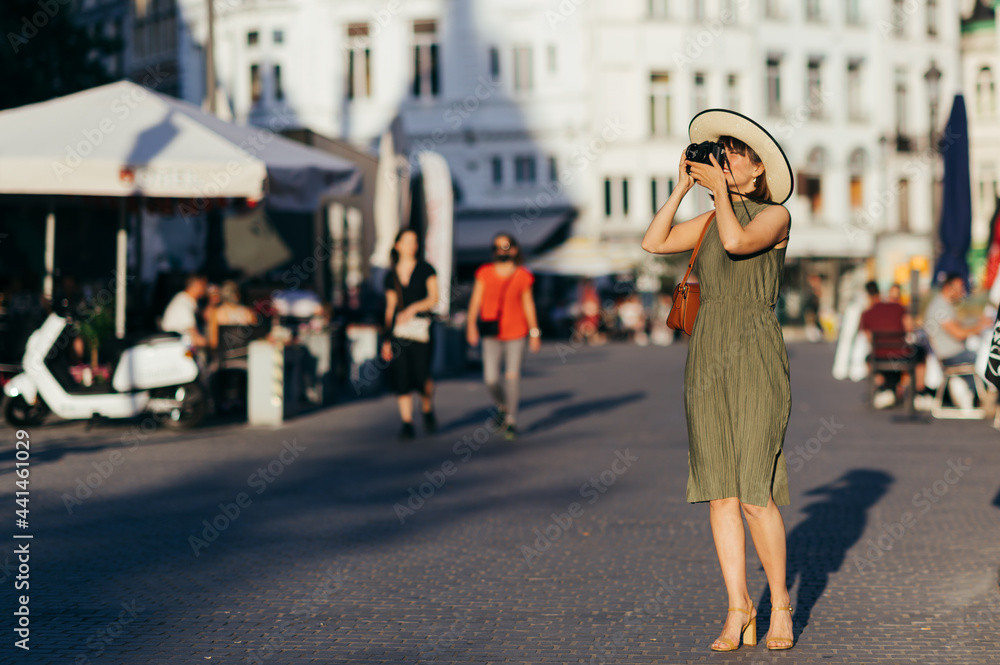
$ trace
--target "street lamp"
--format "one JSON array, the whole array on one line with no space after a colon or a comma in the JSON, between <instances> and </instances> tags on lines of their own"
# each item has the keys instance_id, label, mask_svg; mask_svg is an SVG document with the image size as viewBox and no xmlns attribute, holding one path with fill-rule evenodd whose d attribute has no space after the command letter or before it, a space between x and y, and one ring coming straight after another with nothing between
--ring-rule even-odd
<instances>
[{"instance_id":1,"label":"street lamp","mask_svg":"<svg viewBox=\"0 0 1000 665\"><path fill-rule=\"evenodd\" d=\"M942 73L936 66L935 62L932 60L929 68L924 76L927 83L928 91L929 113L929 134L930 144L929 149L933 152L937 152L937 146L935 140L936 133L937 111L940 93L939 86Z\"/></svg>"},{"instance_id":2,"label":"street lamp","mask_svg":"<svg viewBox=\"0 0 1000 665\"><path fill-rule=\"evenodd\" d=\"M924 76L928 86L929 119L929 140L928 153L931 163L931 202L932 228L936 228L938 213L938 189L937 166L935 156L939 150L936 140L937 111L940 93L939 86L942 73L936 66L935 62L932 60L929 68Z\"/></svg>"}]
</instances>

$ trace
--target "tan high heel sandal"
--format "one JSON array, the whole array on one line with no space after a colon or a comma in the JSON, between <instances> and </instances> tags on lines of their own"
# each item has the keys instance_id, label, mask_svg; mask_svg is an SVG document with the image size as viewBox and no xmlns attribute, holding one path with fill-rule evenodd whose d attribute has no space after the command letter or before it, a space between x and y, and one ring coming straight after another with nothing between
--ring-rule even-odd
<instances>
[{"instance_id":1,"label":"tan high heel sandal","mask_svg":"<svg viewBox=\"0 0 1000 665\"><path fill-rule=\"evenodd\" d=\"M770 650L785 650L793 648L793 637L774 637L772 638L768 638L766 646ZM772 607L771 611L772 615L776 611L788 611L792 613L792 607ZM776 642L780 644L774 646L771 644Z\"/></svg>"},{"instance_id":2,"label":"tan high heel sandal","mask_svg":"<svg viewBox=\"0 0 1000 665\"><path fill-rule=\"evenodd\" d=\"M754 607L752 602L749 610L733 607L728 608L728 611L735 611L742 612L748 615L747 623L743 625L741 632L743 645L754 646L757 644L756 631L756 618L753 614ZM739 642L733 644L732 640L720 636L715 642L722 642L730 646L727 648L722 648L711 646L712 651L728 652L737 650L740 646Z\"/></svg>"}]
</instances>

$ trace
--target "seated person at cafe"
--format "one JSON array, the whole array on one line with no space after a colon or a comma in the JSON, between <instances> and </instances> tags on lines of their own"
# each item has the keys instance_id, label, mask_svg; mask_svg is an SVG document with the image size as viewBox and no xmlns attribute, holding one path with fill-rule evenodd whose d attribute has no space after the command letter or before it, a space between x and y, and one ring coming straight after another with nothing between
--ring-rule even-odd
<instances>
[{"instance_id":1,"label":"seated person at cafe","mask_svg":"<svg viewBox=\"0 0 1000 665\"><path fill-rule=\"evenodd\" d=\"M231 280L226 280L220 287L210 287L210 304L206 311L206 318L210 348L215 349L219 347L219 326L252 326L258 324L258 317L252 309L240 303L240 292L237 283ZM213 288L215 292L215 297L211 297Z\"/></svg>"},{"instance_id":2,"label":"seated person at cafe","mask_svg":"<svg viewBox=\"0 0 1000 665\"><path fill-rule=\"evenodd\" d=\"M869 299L869 308L862 314L859 327L866 333L872 348L870 361L887 361L898 360L901 367L897 370L880 370L874 377L877 392L872 402L876 408L887 408L896 402L896 391L901 379L904 363L914 355L914 350L905 341L906 333L912 329L912 322L904 307L897 302L888 302L881 299L878 284L874 281L869 281L865 286Z\"/></svg>"},{"instance_id":3,"label":"seated person at cafe","mask_svg":"<svg viewBox=\"0 0 1000 665\"><path fill-rule=\"evenodd\" d=\"M176 294L171 300L164 311L160 326L164 332L176 332L188 337L193 345L197 347L205 347L208 339L198 330L198 300L205 296L207 289L207 278L201 275L192 275L187 278L185 289Z\"/></svg>"}]
</instances>

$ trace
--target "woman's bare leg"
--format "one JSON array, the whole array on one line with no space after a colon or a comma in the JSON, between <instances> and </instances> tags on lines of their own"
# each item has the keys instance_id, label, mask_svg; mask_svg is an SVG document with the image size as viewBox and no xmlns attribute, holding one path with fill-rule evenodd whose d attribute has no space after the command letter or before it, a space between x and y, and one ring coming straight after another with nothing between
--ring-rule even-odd
<instances>
[{"instance_id":1,"label":"woman's bare leg","mask_svg":"<svg viewBox=\"0 0 1000 665\"><path fill-rule=\"evenodd\" d=\"M745 534L739 499L735 497L710 501L710 518L713 536L728 596L729 607L750 609L752 602L747 589L746 572ZM720 638L727 638L732 644L717 640L712 647L728 648L733 645L739 644L742 628L747 622L748 616L741 612L729 612Z\"/></svg>"},{"instance_id":2,"label":"woman's bare leg","mask_svg":"<svg viewBox=\"0 0 1000 665\"><path fill-rule=\"evenodd\" d=\"M785 527L781 513L771 497L764 508L750 504L742 504L754 545L763 566L769 585L772 607L789 607L790 601L786 578L786 564L787 560ZM782 611L772 613L767 640L793 637L791 612Z\"/></svg>"},{"instance_id":3,"label":"woman's bare leg","mask_svg":"<svg viewBox=\"0 0 1000 665\"><path fill-rule=\"evenodd\" d=\"M404 395L398 395L397 400L400 416L403 423L412 423L413 400L411 394Z\"/></svg>"}]
</instances>

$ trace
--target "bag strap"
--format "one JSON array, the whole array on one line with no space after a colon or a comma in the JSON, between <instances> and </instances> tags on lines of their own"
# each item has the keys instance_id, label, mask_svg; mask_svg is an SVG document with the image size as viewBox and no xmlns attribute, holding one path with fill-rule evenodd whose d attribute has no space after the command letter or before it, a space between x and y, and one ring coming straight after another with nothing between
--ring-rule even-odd
<instances>
[{"instance_id":1,"label":"bag strap","mask_svg":"<svg viewBox=\"0 0 1000 665\"><path fill-rule=\"evenodd\" d=\"M693 250L691 258L686 272L680 284L686 284L689 277L695 260L705 235L709 226L715 217L717 211L713 211L707 220L696 244Z\"/></svg>"},{"instance_id":2,"label":"bag strap","mask_svg":"<svg viewBox=\"0 0 1000 665\"><path fill-rule=\"evenodd\" d=\"M499 322L501 320L507 288L516 276L521 267L518 266L510 277L503 282L500 293L496 320Z\"/></svg>"}]
</instances>

